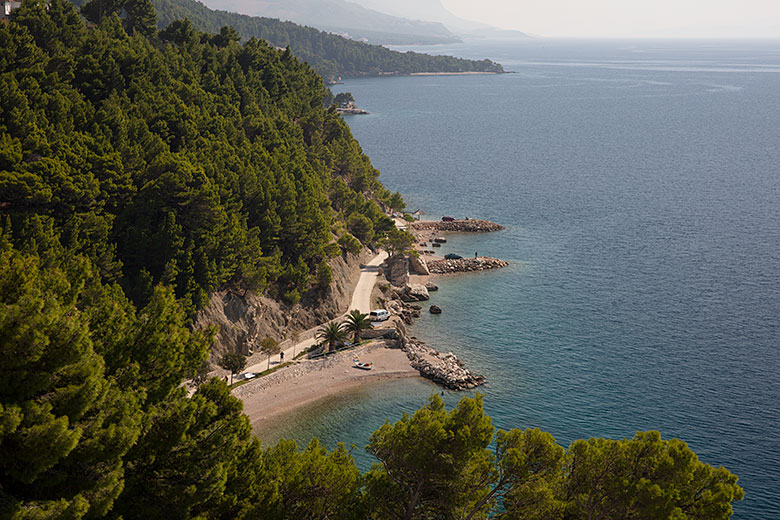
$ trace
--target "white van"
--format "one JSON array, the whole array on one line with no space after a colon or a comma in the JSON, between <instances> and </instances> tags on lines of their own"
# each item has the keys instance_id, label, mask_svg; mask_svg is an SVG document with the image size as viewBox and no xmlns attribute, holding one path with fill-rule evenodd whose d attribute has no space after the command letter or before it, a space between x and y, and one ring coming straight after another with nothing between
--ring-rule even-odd
<instances>
[{"instance_id":1,"label":"white van","mask_svg":"<svg viewBox=\"0 0 780 520\"><path fill-rule=\"evenodd\" d=\"M370 321L384 321L389 320L390 316L389 312L384 309L376 309L378 310L373 310L369 313L369 317Z\"/></svg>"}]
</instances>

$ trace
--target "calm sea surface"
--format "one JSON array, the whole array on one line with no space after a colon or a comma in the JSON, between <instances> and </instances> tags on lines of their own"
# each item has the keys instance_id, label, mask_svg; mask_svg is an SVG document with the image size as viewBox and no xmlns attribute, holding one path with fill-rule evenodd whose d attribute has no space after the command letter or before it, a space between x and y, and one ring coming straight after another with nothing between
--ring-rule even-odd
<instances>
[{"instance_id":1,"label":"calm sea surface","mask_svg":"<svg viewBox=\"0 0 780 520\"><path fill-rule=\"evenodd\" d=\"M681 437L708 463L725 466L739 475L748 497L736 506L735 519L780 519L780 42L531 41L524 43L467 44L422 50L497 60L517 73L497 76L413 77L349 80L334 90L351 92L370 115L347 120L387 186L403 193L411 210L421 208L435 219L442 215L483 217L507 225L499 234L453 237L442 252L492 255L513 262L501 271L442 279L432 300L445 310L439 317L425 313L413 332L441 350L451 350L487 377L486 408L498 427L538 427L551 432L562 445L590 436L631 437L636 430L659 429L664 437ZM315 434L331 447L339 441L357 445L353 452L363 468L371 462L363 450L370 433L384 422L421 406L436 388L424 381L386 383L306 410L264 436L270 441L283 436L305 441ZM463 394L448 393L451 405Z\"/></svg>"}]
</instances>

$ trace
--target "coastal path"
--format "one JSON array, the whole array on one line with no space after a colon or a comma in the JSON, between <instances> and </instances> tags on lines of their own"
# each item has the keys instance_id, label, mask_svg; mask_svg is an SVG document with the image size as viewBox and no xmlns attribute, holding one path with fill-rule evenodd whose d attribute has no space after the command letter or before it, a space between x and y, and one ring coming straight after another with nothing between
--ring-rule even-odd
<instances>
[{"instance_id":1,"label":"coastal path","mask_svg":"<svg viewBox=\"0 0 780 520\"><path fill-rule=\"evenodd\" d=\"M354 290L351 302L348 310L358 309L362 313L369 313L371 309L371 295L379 274L379 266L384 262L388 255L386 251L382 251L368 263L361 268L361 274L358 282Z\"/></svg>"},{"instance_id":2,"label":"coastal path","mask_svg":"<svg viewBox=\"0 0 780 520\"><path fill-rule=\"evenodd\" d=\"M366 264L361 267L361 273L357 284L354 289L352 299L348 310L358 309L363 313L369 313L371 309L371 296L374 287L379 275L379 267L388 256L387 252L382 251ZM322 325L305 332L301 335L312 336L289 347L284 350L284 359L290 361L294 360L294 355L308 348L317 343L316 332ZM246 367L242 373L250 372L257 373L263 372L269 365L267 357L264 360Z\"/></svg>"}]
</instances>

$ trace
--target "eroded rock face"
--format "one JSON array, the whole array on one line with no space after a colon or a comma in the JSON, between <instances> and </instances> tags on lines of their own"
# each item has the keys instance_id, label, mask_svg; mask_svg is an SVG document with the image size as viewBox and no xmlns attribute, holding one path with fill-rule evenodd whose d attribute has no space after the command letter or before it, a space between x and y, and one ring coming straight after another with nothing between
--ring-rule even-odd
<instances>
[{"instance_id":1,"label":"eroded rock face","mask_svg":"<svg viewBox=\"0 0 780 520\"><path fill-rule=\"evenodd\" d=\"M386 259L384 271L385 276L392 285L399 287L403 287L408 283L409 277L409 261L407 257L399 254Z\"/></svg>"},{"instance_id":2,"label":"eroded rock face","mask_svg":"<svg viewBox=\"0 0 780 520\"><path fill-rule=\"evenodd\" d=\"M419 318L422 307L401 301L402 300L391 300L386 302L385 306L387 310L401 319L403 323L410 325L413 324L415 318Z\"/></svg>"},{"instance_id":3,"label":"eroded rock face","mask_svg":"<svg viewBox=\"0 0 780 520\"><path fill-rule=\"evenodd\" d=\"M427 301L430 297L428 292L424 285L420 284L411 284L406 286L406 289L401 293L401 297L405 302Z\"/></svg>"},{"instance_id":4,"label":"eroded rock face","mask_svg":"<svg viewBox=\"0 0 780 520\"><path fill-rule=\"evenodd\" d=\"M411 270L418 275L429 275L430 273L426 261L421 257L413 254L409 256L409 261Z\"/></svg>"},{"instance_id":5,"label":"eroded rock face","mask_svg":"<svg viewBox=\"0 0 780 520\"><path fill-rule=\"evenodd\" d=\"M329 261L333 276L333 283L325 296L314 291L303 295L301 302L292 309L266 296L251 291L233 290L222 290L212 294L208 304L197 313L193 327L196 331L213 325L219 328L211 354L211 361L215 362L228 351L247 355L264 337L271 337L278 341L288 338L291 331L310 329L345 312L349 305L352 293L360 275L360 262L368 259L367 253L361 258L356 256L338 257Z\"/></svg>"}]
</instances>

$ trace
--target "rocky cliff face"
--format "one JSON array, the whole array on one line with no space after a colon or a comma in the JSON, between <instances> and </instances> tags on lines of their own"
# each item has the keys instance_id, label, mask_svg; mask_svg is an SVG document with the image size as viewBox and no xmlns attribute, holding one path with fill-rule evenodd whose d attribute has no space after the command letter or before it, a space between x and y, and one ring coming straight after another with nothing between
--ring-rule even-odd
<instances>
[{"instance_id":1,"label":"rocky cliff face","mask_svg":"<svg viewBox=\"0 0 780 520\"><path fill-rule=\"evenodd\" d=\"M384 275L391 284L397 287L403 287L408 283L409 277L409 258L405 255L397 254L388 258L382 266Z\"/></svg>"},{"instance_id":2,"label":"rocky cliff face","mask_svg":"<svg viewBox=\"0 0 780 520\"><path fill-rule=\"evenodd\" d=\"M228 351L248 355L258 342L268 336L280 342L291 337L294 332L317 326L346 312L355 286L360 276L360 263L368 261L370 255L366 252L360 256L349 255L332 259L329 263L332 269L333 281L327 294L321 295L315 290L306 293L299 304L290 307L266 296L250 291L222 290L213 294L207 307L198 312L194 325L195 330L215 326L219 329L211 354L212 363Z\"/></svg>"}]
</instances>

